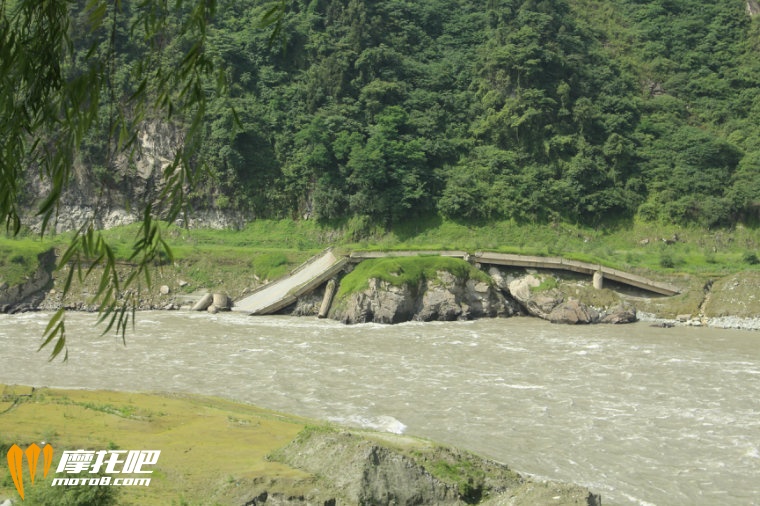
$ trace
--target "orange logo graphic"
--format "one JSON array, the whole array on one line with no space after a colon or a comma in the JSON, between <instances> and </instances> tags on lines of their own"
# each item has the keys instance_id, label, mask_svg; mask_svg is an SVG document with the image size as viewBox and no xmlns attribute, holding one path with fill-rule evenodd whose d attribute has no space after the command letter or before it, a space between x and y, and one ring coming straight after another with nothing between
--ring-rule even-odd
<instances>
[{"instance_id":1,"label":"orange logo graphic","mask_svg":"<svg viewBox=\"0 0 760 506\"><path fill-rule=\"evenodd\" d=\"M25 453L29 469L29 474L32 485L34 483L40 452L44 457L43 473L43 477L46 477L51 466L53 458L53 447L48 443L41 451L37 444L33 443L24 452L18 445L14 444L9 450L7 454L7 460L11 476L18 492L22 500L24 499L23 469L22 458Z\"/></svg>"}]
</instances>

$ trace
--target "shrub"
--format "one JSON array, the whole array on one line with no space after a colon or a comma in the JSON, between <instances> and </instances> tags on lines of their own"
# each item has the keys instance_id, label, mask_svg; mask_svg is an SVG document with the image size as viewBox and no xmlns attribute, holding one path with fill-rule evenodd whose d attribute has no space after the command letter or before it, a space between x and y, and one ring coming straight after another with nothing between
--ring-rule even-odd
<instances>
[{"instance_id":1,"label":"shrub","mask_svg":"<svg viewBox=\"0 0 760 506\"><path fill-rule=\"evenodd\" d=\"M674 268L675 266L675 262L672 255L668 253L663 253L660 258L659 262L661 267L666 268Z\"/></svg>"},{"instance_id":2,"label":"shrub","mask_svg":"<svg viewBox=\"0 0 760 506\"><path fill-rule=\"evenodd\" d=\"M760 260L756 254L752 252L745 252L742 257L742 261L750 265L756 265L760 263Z\"/></svg>"},{"instance_id":3,"label":"shrub","mask_svg":"<svg viewBox=\"0 0 760 506\"><path fill-rule=\"evenodd\" d=\"M50 477L28 488L25 495L25 504L33 504L39 506L110 506L118 504L118 487L102 485L92 486L73 485L69 486L51 486L52 480ZM89 477L100 478L100 474L94 474Z\"/></svg>"}]
</instances>

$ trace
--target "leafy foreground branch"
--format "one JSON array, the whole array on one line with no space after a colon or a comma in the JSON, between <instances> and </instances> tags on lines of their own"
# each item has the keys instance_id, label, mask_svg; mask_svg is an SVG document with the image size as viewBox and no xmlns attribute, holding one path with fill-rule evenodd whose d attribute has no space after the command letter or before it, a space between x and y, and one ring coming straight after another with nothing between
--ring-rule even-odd
<instances>
[{"instance_id":1,"label":"leafy foreground branch","mask_svg":"<svg viewBox=\"0 0 760 506\"><path fill-rule=\"evenodd\" d=\"M151 286L151 270L158 260L172 260L172 252L160 234L157 220L174 221L186 209L186 197L204 166L193 161L209 97L226 93L226 75L207 52L208 27L216 12L216 0L179 0L170 5L159 0L137 3L90 0L83 6L62 0L43 2L0 2L0 136L4 141L0 153L0 218L11 235L20 234L22 209L36 204L25 201L23 187L33 170L46 190L46 197L35 206L41 219L40 235L47 235L58 218L61 200L76 173L79 160L89 150L96 150L108 171L118 164L132 166L139 155L138 135L146 122L153 121L180 126L184 137L171 160L161 168L160 192L152 200L142 204L142 223L129 259L136 267L123 281L118 278L113 248L98 230L92 217L75 233L58 265L71 267L62 292L68 293L75 271L81 281L96 271L101 277L93 302L100 307L100 323L106 323L105 333L114 328L124 337L143 282ZM66 349L65 314L59 310L49 322L41 349L55 342L51 355L51 360ZM278 32L285 2L277 1L261 22ZM105 182L91 179L94 194L108 192ZM133 58L127 70L121 66L125 52Z\"/></svg>"},{"instance_id":2,"label":"leafy foreground branch","mask_svg":"<svg viewBox=\"0 0 760 506\"><path fill-rule=\"evenodd\" d=\"M78 231L70 243L68 248L59 261L59 271L63 266L71 265L63 286L64 296L70 292L75 271L81 284L94 270L99 268L100 281L93 299L99 304L99 324L107 322L103 334L108 333L116 324L116 331L120 333L124 342L130 319L134 328L135 313L143 280L148 288L152 285L151 270L153 266L162 261L173 261L173 253L167 242L162 237L158 223L153 219L150 206L148 206L139 229L138 238L133 246L133 252L128 261L134 263L135 267L123 282L119 277L114 251L102 234L89 224L87 229ZM65 318L65 309L61 308L52 317L45 330L40 350L58 338L51 354L51 359L55 358L66 347ZM68 356L67 351L64 356L65 361ZM136 286L136 290L128 289Z\"/></svg>"}]
</instances>

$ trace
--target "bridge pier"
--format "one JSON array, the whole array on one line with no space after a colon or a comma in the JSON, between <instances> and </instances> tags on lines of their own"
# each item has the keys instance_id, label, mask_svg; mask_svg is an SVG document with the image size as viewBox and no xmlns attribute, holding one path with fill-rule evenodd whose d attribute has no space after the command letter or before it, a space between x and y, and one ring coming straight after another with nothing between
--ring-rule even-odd
<instances>
[{"instance_id":1,"label":"bridge pier","mask_svg":"<svg viewBox=\"0 0 760 506\"><path fill-rule=\"evenodd\" d=\"M599 290L603 288L604 278L604 276L601 270L598 270L593 273L593 286L594 288Z\"/></svg>"},{"instance_id":2,"label":"bridge pier","mask_svg":"<svg viewBox=\"0 0 760 506\"><path fill-rule=\"evenodd\" d=\"M330 279L326 286L325 292L321 306L318 314L318 318L326 318L330 308L332 300L334 296L336 287L336 283L335 279Z\"/></svg>"}]
</instances>

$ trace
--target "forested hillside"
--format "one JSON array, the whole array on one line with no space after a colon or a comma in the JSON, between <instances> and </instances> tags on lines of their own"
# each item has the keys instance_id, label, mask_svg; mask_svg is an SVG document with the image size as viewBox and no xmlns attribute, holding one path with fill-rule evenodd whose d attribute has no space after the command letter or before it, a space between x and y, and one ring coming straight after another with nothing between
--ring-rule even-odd
<instances>
[{"instance_id":1,"label":"forested hillside","mask_svg":"<svg viewBox=\"0 0 760 506\"><path fill-rule=\"evenodd\" d=\"M211 75L204 77L209 100L195 162L209 167L193 197L197 205L240 210L257 217L305 217L330 222L352 220L354 226L387 225L435 212L454 220L564 220L592 225L620 217L715 226L756 220L760 203L760 24L748 14L746 0L306 0L292 0L277 38L259 24L270 4L255 0L220 0L209 33L207 54L225 74L226 93L215 93ZM121 1L122 11L105 15L117 26L108 63L115 72L109 86L119 92L133 92L141 85L130 77L147 49L130 19L139 2ZM92 134L85 141L82 159L97 178L116 186L104 139ZM173 39L168 33L160 59L178 58L194 41ZM90 16L81 0L80 20ZM86 40L79 40L80 52L87 50ZM105 124L109 107L101 107Z\"/></svg>"}]
</instances>

